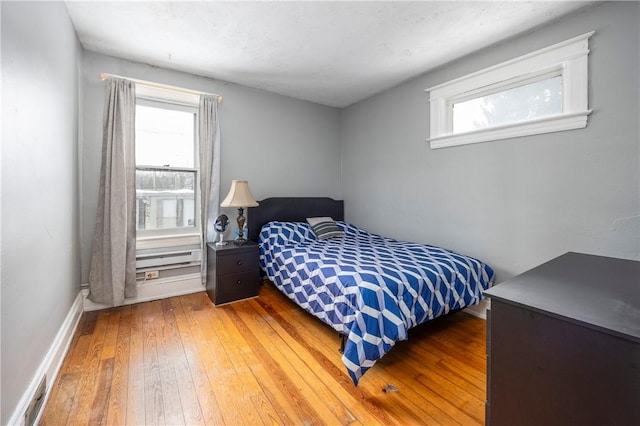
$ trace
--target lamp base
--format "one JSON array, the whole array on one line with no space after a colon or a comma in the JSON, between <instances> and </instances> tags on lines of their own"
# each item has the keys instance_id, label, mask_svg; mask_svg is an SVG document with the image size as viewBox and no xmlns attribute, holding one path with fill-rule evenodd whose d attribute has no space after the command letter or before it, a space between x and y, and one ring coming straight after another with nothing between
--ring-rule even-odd
<instances>
[{"instance_id":1,"label":"lamp base","mask_svg":"<svg viewBox=\"0 0 640 426\"><path fill-rule=\"evenodd\" d=\"M244 216L243 217L244 210L241 206L238 210L237 222L238 228L238 237L234 240L234 244L237 245L243 245L247 243L247 241L244 237L244 227L246 220Z\"/></svg>"}]
</instances>

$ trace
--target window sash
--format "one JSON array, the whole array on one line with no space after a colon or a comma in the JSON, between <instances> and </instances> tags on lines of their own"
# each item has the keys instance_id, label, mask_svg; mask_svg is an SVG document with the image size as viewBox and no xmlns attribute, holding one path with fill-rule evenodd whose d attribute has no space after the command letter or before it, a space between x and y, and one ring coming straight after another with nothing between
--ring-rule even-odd
<instances>
[{"instance_id":1,"label":"window sash","mask_svg":"<svg viewBox=\"0 0 640 426\"><path fill-rule=\"evenodd\" d=\"M195 140L197 131L196 125L197 111L192 108L178 107L174 105L161 105L157 102L137 102L136 109L136 126L141 126L136 128L136 165L140 166L140 160L151 166L162 166L195 167L197 161L196 146ZM157 125L154 119L163 121ZM189 128L183 125L190 123Z\"/></svg>"},{"instance_id":2,"label":"window sash","mask_svg":"<svg viewBox=\"0 0 640 426\"><path fill-rule=\"evenodd\" d=\"M184 188L161 189L139 188L139 174L136 173L136 227L140 237L154 235L195 233L199 232L200 226L199 204L197 187L199 182L197 169L156 167L145 166L136 168L136 172L156 172L166 174L159 177L165 179L172 173L192 174L191 183L192 191L182 192ZM176 202L175 215L163 215L163 209L169 200ZM174 226L157 226L173 218L176 222ZM192 220L194 225L179 226L178 222ZM141 223L145 224L144 228L140 229ZM176 175L174 179L178 179L181 177ZM149 211L146 206L152 206ZM186 215L192 210L192 215ZM146 226L149 220L149 227Z\"/></svg>"},{"instance_id":3,"label":"window sash","mask_svg":"<svg viewBox=\"0 0 640 426\"><path fill-rule=\"evenodd\" d=\"M544 73L538 76L526 78L516 78L514 82L495 85L475 91L471 94L466 94L450 101L452 124L451 129L453 133L462 133L468 131L487 129L495 127L529 121L563 113L563 100L566 95L563 90L562 79L563 73L559 70L551 73ZM560 87L559 94L559 110L550 110L547 112L542 111L531 115L531 110L528 117L517 117L518 107L549 107L558 102L557 98L553 103L541 103L535 104L526 102L519 102L511 105L511 109L512 117L505 116L493 115L499 122L493 124L489 123L470 129L464 129L464 123L456 123L457 116L455 107L469 102L488 98L495 95L513 93L519 89L523 89L536 83L547 82L551 85L553 79L558 79ZM505 104L496 104L504 109ZM484 118L491 118L488 114Z\"/></svg>"},{"instance_id":4,"label":"window sash","mask_svg":"<svg viewBox=\"0 0 640 426\"><path fill-rule=\"evenodd\" d=\"M171 241L179 241L183 243L201 243L201 225L200 216L201 206L199 180L199 154L197 125L198 119L198 111L197 104L185 104L176 102L172 100L162 101L162 93L159 91L141 96L136 99L137 105L194 113L194 138L193 142L194 162L194 167L169 167L153 165L136 164L136 171L181 172L193 173L193 195L194 227L180 227L149 229L140 229L135 232L139 247L149 247L164 246ZM138 190L136 184L136 198L138 201ZM138 204L135 209L138 213ZM137 215L136 221L139 219Z\"/></svg>"}]
</instances>

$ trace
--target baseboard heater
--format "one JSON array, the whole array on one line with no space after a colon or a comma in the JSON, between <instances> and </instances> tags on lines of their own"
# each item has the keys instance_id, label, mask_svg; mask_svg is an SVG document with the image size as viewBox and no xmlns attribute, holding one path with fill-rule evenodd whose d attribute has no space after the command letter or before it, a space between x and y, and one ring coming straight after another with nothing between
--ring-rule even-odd
<instances>
[{"instance_id":1,"label":"baseboard heater","mask_svg":"<svg viewBox=\"0 0 640 426\"><path fill-rule=\"evenodd\" d=\"M194 245L190 246L170 247L152 249L138 250L136 254L136 268L138 271L152 268L173 267L181 265L192 265L196 263L200 263L202 258L202 251L199 245Z\"/></svg>"}]
</instances>

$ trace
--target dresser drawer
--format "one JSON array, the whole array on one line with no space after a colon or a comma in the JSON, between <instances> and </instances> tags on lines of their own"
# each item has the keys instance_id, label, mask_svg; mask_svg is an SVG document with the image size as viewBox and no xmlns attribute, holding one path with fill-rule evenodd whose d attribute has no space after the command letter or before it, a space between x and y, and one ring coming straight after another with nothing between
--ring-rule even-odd
<instances>
[{"instance_id":1,"label":"dresser drawer","mask_svg":"<svg viewBox=\"0 0 640 426\"><path fill-rule=\"evenodd\" d=\"M259 292L259 271L255 269L253 271L240 273L231 275L220 276L217 285L214 304L221 304L257 296Z\"/></svg>"},{"instance_id":2,"label":"dresser drawer","mask_svg":"<svg viewBox=\"0 0 640 426\"><path fill-rule=\"evenodd\" d=\"M259 259L259 255L257 250L255 250L246 252L236 253L218 256L217 261L217 276L223 275L234 274L242 272L255 271L258 269Z\"/></svg>"}]
</instances>

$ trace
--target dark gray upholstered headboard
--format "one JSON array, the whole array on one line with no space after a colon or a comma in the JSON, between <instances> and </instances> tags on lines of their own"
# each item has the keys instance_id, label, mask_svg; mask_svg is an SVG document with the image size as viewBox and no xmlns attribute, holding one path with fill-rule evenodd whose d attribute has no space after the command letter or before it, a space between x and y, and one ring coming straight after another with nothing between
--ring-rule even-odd
<instances>
[{"instance_id":1,"label":"dark gray upholstered headboard","mask_svg":"<svg viewBox=\"0 0 640 426\"><path fill-rule=\"evenodd\" d=\"M325 197L274 197L258 201L260 206L248 208L248 239L254 241L258 241L259 234L263 225L271 221L304 222L307 217L313 217L328 216L340 221L344 220L344 204L343 200L335 200Z\"/></svg>"}]
</instances>

